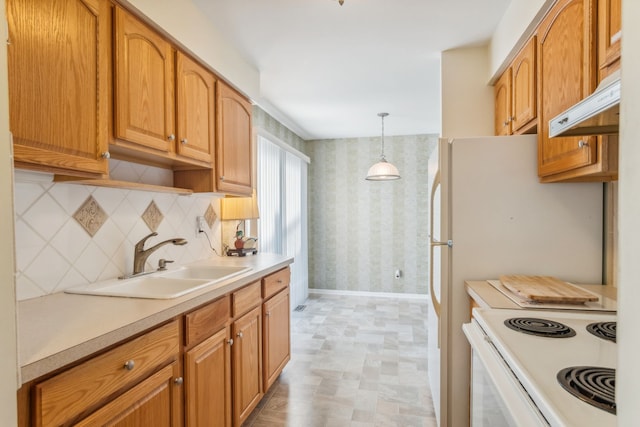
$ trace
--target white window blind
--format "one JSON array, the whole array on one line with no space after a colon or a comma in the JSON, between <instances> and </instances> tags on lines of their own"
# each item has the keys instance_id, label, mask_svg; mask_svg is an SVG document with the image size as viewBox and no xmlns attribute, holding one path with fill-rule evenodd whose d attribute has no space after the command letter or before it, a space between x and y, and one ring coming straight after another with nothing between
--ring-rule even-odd
<instances>
[{"instance_id":1,"label":"white window blind","mask_svg":"<svg viewBox=\"0 0 640 427\"><path fill-rule=\"evenodd\" d=\"M290 299L292 308L304 302L308 296L308 256L307 233L307 162L259 134L258 139L258 202L260 213L258 224L258 232L261 251L291 256L295 259L291 267L291 292Z\"/></svg>"}]
</instances>

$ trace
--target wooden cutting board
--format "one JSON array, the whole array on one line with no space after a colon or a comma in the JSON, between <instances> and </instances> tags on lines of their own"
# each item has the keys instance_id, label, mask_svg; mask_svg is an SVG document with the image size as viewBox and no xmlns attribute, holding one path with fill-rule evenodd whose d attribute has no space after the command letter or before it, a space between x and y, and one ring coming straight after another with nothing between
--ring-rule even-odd
<instances>
[{"instance_id":1,"label":"wooden cutting board","mask_svg":"<svg viewBox=\"0 0 640 427\"><path fill-rule=\"evenodd\" d=\"M552 303L579 304L590 301L597 301L599 297L576 286L560 280L554 277L548 276L503 275L499 277L502 284L508 289L518 295L529 300L537 302Z\"/></svg>"}]
</instances>

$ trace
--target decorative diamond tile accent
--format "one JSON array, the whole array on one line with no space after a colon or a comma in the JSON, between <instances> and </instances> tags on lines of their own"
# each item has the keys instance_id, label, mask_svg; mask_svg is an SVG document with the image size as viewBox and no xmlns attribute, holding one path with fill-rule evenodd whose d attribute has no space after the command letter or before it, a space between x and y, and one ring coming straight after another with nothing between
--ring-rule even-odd
<instances>
[{"instance_id":1,"label":"decorative diamond tile accent","mask_svg":"<svg viewBox=\"0 0 640 427\"><path fill-rule=\"evenodd\" d=\"M152 200L145 211L142 215L142 218L147 225L151 231L155 232L158 228L164 217L162 213L159 209L155 202Z\"/></svg>"},{"instance_id":2,"label":"decorative diamond tile accent","mask_svg":"<svg viewBox=\"0 0 640 427\"><path fill-rule=\"evenodd\" d=\"M99 229L100 229L107 219L107 216L105 212L95 199L90 195L75 213L73 216L89 235L93 237Z\"/></svg>"},{"instance_id":3,"label":"decorative diamond tile accent","mask_svg":"<svg viewBox=\"0 0 640 427\"><path fill-rule=\"evenodd\" d=\"M17 266L16 289L18 300L24 300L62 291L70 287L114 278L130 270L133 260L133 247L140 238L149 233L150 228L164 236L189 236L193 231L193 219L197 216L202 216L212 202L214 207L218 196L198 195L188 197L144 191L135 191L58 183L43 184L17 180L16 185L16 262ZM167 247L164 254L158 254L175 260L177 264L191 262L211 257L211 249L206 239L193 239L187 247ZM221 223L215 219L215 210L209 217L214 218L210 238L214 245L220 249ZM141 174L142 166L131 171Z\"/></svg>"},{"instance_id":4,"label":"decorative diamond tile accent","mask_svg":"<svg viewBox=\"0 0 640 427\"><path fill-rule=\"evenodd\" d=\"M211 203L210 203L207 208L206 213L205 211L204 217L210 229L213 228L213 224L217 217L213 207Z\"/></svg>"}]
</instances>

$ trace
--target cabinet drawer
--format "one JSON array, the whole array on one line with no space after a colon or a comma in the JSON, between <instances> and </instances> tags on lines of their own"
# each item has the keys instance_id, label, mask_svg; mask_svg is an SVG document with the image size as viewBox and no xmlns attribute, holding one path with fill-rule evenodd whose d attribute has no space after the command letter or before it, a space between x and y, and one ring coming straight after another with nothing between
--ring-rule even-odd
<instances>
[{"instance_id":1,"label":"cabinet drawer","mask_svg":"<svg viewBox=\"0 0 640 427\"><path fill-rule=\"evenodd\" d=\"M290 281L290 269L291 268L287 267L283 269L263 278L262 281L262 295L264 299L266 299L278 292L282 289L288 286Z\"/></svg>"},{"instance_id":2,"label":"cabinet drawer","mask_svg":"<svg viewBox=\"0 0 640 427\"><path fill-rule=\"evenodd\" d=\"M236 317L246 312L261 303L261 286L260 282L256 282L251 284L232 294L233 302L233 316Z\"/></svg>"},{"instance_id":3,"label":"cabinet drawer","mask_svg":"<svg viewBox=\"0 0 640 427\"><path fill-rule=\"evenodd\" d=\"M206 338L212 335L223 327L228 322L230 315L230 298L226 296L193 311L185 315L185 346L191 346L197 344Z\"/></svg>"},{"instance_id":4,"label":"cabinet drawer","mask_svg":"<svg viewBox=\"0 0 640 427\"><path fill-rule=\"evenodd\" d=\"M136 383L148 376L171 358L176 359L179 351L179 325L177 320L169 323L91 359L35 386L35 426L51 426L64 424L96 408L98 404L112 397L115 393Z\"/></svg>"}]
</instances>

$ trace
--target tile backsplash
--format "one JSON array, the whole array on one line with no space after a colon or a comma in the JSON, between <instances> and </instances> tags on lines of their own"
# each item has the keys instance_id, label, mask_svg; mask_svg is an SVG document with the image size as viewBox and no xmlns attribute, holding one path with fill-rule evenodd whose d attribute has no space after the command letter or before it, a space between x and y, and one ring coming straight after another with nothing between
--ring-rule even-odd
<instances>
[{"instance_id":1,"label":"tile backsplash","mask_svg":"<svg viewBox=\"0 0 640 427\"><path fill-rule=\"evenodd\" d=\"M189 243L184 246L165 245L152 254L147 263L146 269L155 269L160 258L174 260L177 265L215 256L205 236L196 237L195 226L196 216L207 216L209 228L207 232L216 249L220 254L221 228L219 219L219 194L182 195L51 182L50 176L17 172L15 185L16 283L18 301L62 291L67 288L113 278L132 271L134 244L155 230L159 236L150 238L146 246L151 246L161 241L178 237L187 239ZM171 185L171 171L111 160L111 178L162 185Z\"/></svg>"}]
</instances>

